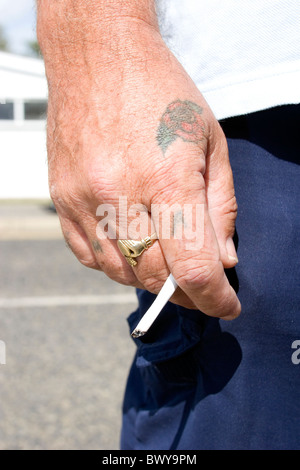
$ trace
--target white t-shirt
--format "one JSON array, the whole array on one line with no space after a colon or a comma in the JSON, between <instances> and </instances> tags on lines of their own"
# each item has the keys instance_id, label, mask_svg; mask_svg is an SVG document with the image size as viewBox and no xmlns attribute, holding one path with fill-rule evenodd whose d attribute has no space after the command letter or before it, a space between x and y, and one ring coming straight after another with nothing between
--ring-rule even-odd
<instances>
[{"instance_id":1,"label":"white t-shirt","mask_svg":"<svg viewBox=\"0 0 300 470\"><path fill-rule=\"evenodd\" d=\"M199 88L218 119L244 114L284 104L295 104L300 102L300 0L157 0L159 15L161 19L161 30L166 42Z\"/></svg>"}]
</instances>

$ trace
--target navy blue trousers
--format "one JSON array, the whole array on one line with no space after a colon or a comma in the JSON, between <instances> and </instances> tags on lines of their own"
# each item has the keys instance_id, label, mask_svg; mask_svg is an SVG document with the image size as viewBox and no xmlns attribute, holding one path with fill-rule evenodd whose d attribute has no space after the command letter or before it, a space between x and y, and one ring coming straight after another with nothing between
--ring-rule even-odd
<instances>
[{"instance_id":1,"label":"navy blue trousers","mask_svg":"<svg viewBox=\"0 0 300 470\"><path fill-rule=\"evenodd\" d=\"M186 309L168 303L149 333L141 339L136 340L137 351L129 376L124 399L121 449L175 450L286 449L300 449L300 207L299 106L283 106L245 116L224 120L221 124L227 137L239 208L235 239L239 260L237 267L227 271L228 278L238 293L242 306L241 317L230 322L208 317L200 312ZM138 291L139 309L128 318L131 330L155 298L147 291Z\"/></svg>"}]
</instances>

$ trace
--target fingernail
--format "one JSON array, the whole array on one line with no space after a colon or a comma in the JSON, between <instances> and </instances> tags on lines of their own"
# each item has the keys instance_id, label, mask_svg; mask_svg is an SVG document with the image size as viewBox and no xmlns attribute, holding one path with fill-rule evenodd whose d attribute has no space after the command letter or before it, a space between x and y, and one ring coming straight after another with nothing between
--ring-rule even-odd
<instances>
[{"instance_id":1,"label":"fingernail","mask_svg":"<svg viewBox=\"0 0 300 470\"><path fill-rule=\"evenodd\" d=\"M236 265L239 261L238 258L233 240L231 239L233 238L229 238L226 243L226 248L228 257L230 261L234 261Z\"/></svg>"}]
</instances>

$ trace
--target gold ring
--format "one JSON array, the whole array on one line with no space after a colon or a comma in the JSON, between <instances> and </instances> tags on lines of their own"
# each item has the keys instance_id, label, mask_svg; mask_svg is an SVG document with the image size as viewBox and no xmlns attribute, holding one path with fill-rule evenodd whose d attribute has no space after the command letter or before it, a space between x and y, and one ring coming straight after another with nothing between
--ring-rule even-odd
<instances>
[{"instance_id":1,"label":"gold ring","mask_svg":"<svg viewBox=\"0 0 300 470\"><path fill-rule=\"evenodd\" d=\"M149 237L148 236L140 241L134 240L118 240L117 244L119 249L124 256L130 266L136 266L137 262L136 258L138 257L146 250L154 244L158 237L157 238L156 232Z\"/></svg>"}]
</instances>

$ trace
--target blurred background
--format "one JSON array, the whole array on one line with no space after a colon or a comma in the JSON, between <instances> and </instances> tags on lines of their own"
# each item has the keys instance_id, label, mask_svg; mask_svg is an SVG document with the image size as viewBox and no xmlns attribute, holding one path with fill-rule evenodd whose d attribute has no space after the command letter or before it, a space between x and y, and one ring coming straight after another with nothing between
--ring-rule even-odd
<instances>
[{"instance_id":1,"label":"blurred background","mask_svg":"<svg viewBox=\"0 0 300 470\"><path fill-rule=\"evenodd\" d=\"M114 283L101 273L83 267L66 247L62 237L57 216L50 201L47 181L46 134L47 89L43 63L36 40L34 0L0 0L0 267L0 340L6 344L6 365L0 365L0 449L67 450L118 449L123 393L134 350L125 318L135 309L137 304L134 290Z\"/></svg>"}]
</instances>

